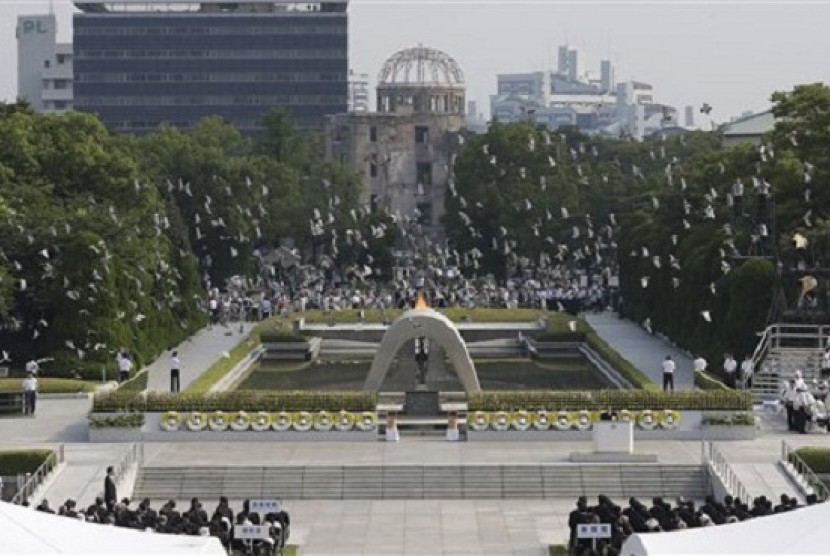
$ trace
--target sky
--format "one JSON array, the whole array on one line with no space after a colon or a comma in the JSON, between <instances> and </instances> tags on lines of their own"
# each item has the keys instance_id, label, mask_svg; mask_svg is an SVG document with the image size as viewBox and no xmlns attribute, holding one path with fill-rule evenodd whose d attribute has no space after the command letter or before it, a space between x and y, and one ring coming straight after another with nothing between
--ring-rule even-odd
<instances>
[{"instance_id":1,"label":"sky","mask_svg":"<svg viewBox=\"0 0 830 556\"><path fill-rule=\"evenodd\" d=\"M619 0L569 2L553 0L352 0L349 7L350 45L350 67L359 73L369 73L371 88L385 59L395 52L419 44L446 51L464 70L468 99L478 101L480 111L487 111L489 95L496 93L496 74L535 71L556 67L556 46L566 43L580 50L581 67L599 73L599 59L611 56L618 81L633 79L653 84L655 101L677 106L711 104L713 120L722 122L748 111L766 110L772 91L789 90L798 83L830 82L830 33L825 32L830 16L830 0L790 0L759 2L739 0L693 2L678 0L628 2ZM47 12L48 0L0 0L0 98L13 99L16 95L16 16ZM60 41L70 41L72 5L69 0L53 0Z\"/></svg>"}]
</instances>

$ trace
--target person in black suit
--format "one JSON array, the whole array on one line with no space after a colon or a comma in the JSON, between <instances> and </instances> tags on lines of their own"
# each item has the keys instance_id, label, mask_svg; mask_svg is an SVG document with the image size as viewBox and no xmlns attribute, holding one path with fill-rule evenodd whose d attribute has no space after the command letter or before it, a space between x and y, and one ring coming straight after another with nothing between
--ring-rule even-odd
<instances>
[{"instance_id":1,"label":"person in black suit","mask_svg":"<svg viewBox=\"0 0 830 556\"><path fill-rule=\"evenodd\" d=\"M108 511L112 512L117 501L118 501L115 480L114 466L109 466L106 471L107 473L104 483L104 499Z\"/></svg>"}]
</instances>

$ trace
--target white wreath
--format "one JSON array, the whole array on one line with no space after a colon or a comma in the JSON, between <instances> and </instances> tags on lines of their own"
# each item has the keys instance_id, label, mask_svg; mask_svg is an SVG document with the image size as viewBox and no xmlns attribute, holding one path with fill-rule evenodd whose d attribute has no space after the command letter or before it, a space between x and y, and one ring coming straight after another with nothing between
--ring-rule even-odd
<instances>
[{"instance_id":1,"label":"white wreath","mask_svg":"<svg viewBox=\"0 0 830 556\"><path fill-rule=\"evenodd\" d=\"M574 427L578 430L582 431L586 431L591 429L593 424L591 418L591 414L587 410L583 410L578 413L577 417L574 421Z\"/></svg>"},{"instance_id":2,"label":"white wreath","mask_svg":"<svg viewBox=\"0 0 830 556\"><path fill-rule=\"evenodd\" d=\"M505 431L509 428L511 420L510 415L504 411L500 411L495 413L491 416L490 423L492 428L497 431Z\"/></svg>"},{"instance_id":3,"label":"white wreath","mask_svg":"<svg viewBox=\"0 0 830 556\"><path fill-rule=\"evenodd\" d=\"M208 427L213 431L222 431L227 430L229 426L229 422L227 416L224 412L220 411L215 411L209 415L208 420Z\"/></svg>"},{"instance_id":4,"label":"white wreath","mask_svg":"<svg viewBox=\"0 0 830 556\"><path fill-rule=\"evenodd\" d=\"M275 431L282 432L286 431L291 428L292 422L292 418L291 414L285 411L280 411L272 421L271 426Z\"/></svg>"},{"instance_id":5,"label":"white wreath","mask_svg":"<svg viewBox=\"0 0 830 556\"><path fill-rule=\"evenodd\" d=\"M374 430L376 426L376 422L377 418L376 414L368 411L361 413L359 417L355 423L359 430L366 432Z\"/></svg>"},{"instance_id":6,"label":"white wreath","mask_svg":"<svg viewBox=\"0 0 830 556\"><path fill-rule=\"evenodd\" d=\"M315 430L320 431L331 431L334 427L334 422L330 414L326 411L320 411L314 418L314 422L313 426Z\"/></svg>"},{"instance_id":7,"label":"white wreath","mask_svg":"<svg viewBox=\"0 0 830 556\"><path fill-rule=\"evenodd\" d=\"M483 431L487 429L489 425L489 417L487 413L483 411L476 411L474 414L470 415L469 414L468 423L471 429L475 431Z\"/></svg>"},{"instance_id":8,"label":"white wreath","mask_svg":"<svg viewBox=\"0 0 830 556\"><path fill-rule=\"evenodd\" d=\"M659 424L661 428L668 430L673 430L677 428L679 424L680 419L680 415L677 411L669 410L665 410Z\"/></svg>"},{"instance_id":9,"label":"white wreath","mask_svg":"<svg viewBox=\"0 0 830 556\"><path fill-rule=\"evenodd\" d=\"M230 422L230 428L234 431L240 432L247 431L250 426L250 419L248 415L245 411L237 411L233 416Z\"/></svg>"},{"instance_id":10,"label":"white wreath","mask_svg":"<svg viewBox=\"0 0 830 556\"><path fill-rule=\"evenodd\" d=\"M535 429L542 431L550 429L552 425L551 420L546 410L540 410L535 414L535 418L533 420L533 425Z\"/></svg>"},{"instance_id":11,"label":"white wreath","mask_svg":"<svg viewBox=\"0 0 830 556\"><path fill-rule=\"evenodd\" d=\"M637 420L637 423L640 428L644 430L654 430L659 424L658 420L654 417L653 412L649 410L644 410L646 411L641 412Z\"/></svg>"},{"instance_id":12,"label":"white wreath","mask_svg":"<svg viewBox=\"0 0 830 556\"><path fill-rule=\"evenodd\" d=\"M179 429L180 419L179 414L174 411L168 411L161 415L160 425L163 430L167 432L173 432Z\"/></svg>"},{"instance_id":13,"label":"white wreath","mask_svg":"<svg viewBox=\"0 0 830 556\"><path fill-rule=\"evenodd\" d=\"M530 416L526 411L517 411L511 420L511 423L514 428L519 431L525 431L529 429L532 424Z\"/></svg>"},{"instance_id":14,"label":"white wreath","mask_svg":"<svg viewBox=\"0 0 830 556\"><path fill-rule=\"evenodd\" d=\"M344 432L349 431L353 429L355 424L355 417L350 413L345 411L341 411L335 424L335 428L339 431Z\"/></svg>"},{"instance_id":15,"label":"white wreath","mask_svg":"<svg viewBox=\"0 0 830 556\"><path fill-rule=\"evenodd\" d=\"M568 411L560 411L557 413L556 420L552 424L554 428L560 431L564 431L570 429L572 425Z\"/></svg>"},{"instance_id":16,"label":"white wreath","mask_svg":"<svg viewBox=\"0 0 830 556\"><path fill-rule=\"evenodd\" d=\"M195 432L201 431L205 429L208 425L206 416L203 412L197 411L192 411L188 416L186 420L186 425L189 430Z\"/></svg>"},{"instance_id":17,"label":"white wreath","mask_svg":"<svg viewBox=\"0 0 830 556\"><path fill-rule=\"evenodd\" d=\"M294 414L292 421L292 426L294 430L300 432L304 432L308 431L312 428L314 420L310 412L302 411Z\"/></svg>"},{"instance_id":18,"label":"white wreath","mask_svg":"<svg viewBox=\"0 0 830 556\"><path fill-rule=\"evenodd\" d=\"M635 416L634 415L631 411L627 410L621 410L618 415L618 420L621 422L629 422L633 421Z\"/></svg>"},{"instance_id":19,"label":"white wreath","mask_svg":"<svg viewBox=\"0 0 830 556\"><path fill-rule=\"evenodd\" d=\"M263 411L259 411L256 415L254 419L251 420L251 429L257 432L262 432L268 430L271 425L272 421L271 415L267 412Z\"/></svg>"}]
</instances>

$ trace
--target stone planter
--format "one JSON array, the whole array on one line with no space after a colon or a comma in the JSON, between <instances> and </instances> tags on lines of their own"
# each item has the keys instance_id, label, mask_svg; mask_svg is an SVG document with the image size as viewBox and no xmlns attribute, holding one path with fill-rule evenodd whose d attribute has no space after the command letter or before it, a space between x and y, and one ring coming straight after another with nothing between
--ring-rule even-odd
<instances>
[{"instance_id":1,"label":"stone planter","mask_svg":"<svg viewBox=\"0 0 830 556\"><path fill-rule=\"evenodd\" d=\"M754 425L701 425L701 440L721 441L734 440L752 440L756 438L756 429Z\"/></svg>"},{"instance_id":2,"label":"stone planter","mask_svg":"<svg viewBox=\"0 0 830 556\"><path fill-rule=\"evenodd\" d=\"M90 427L88 430L88 440L91 442L134 442L142 440L142 428L112 427L94 428Z\"/></svg>"}]
</instances>

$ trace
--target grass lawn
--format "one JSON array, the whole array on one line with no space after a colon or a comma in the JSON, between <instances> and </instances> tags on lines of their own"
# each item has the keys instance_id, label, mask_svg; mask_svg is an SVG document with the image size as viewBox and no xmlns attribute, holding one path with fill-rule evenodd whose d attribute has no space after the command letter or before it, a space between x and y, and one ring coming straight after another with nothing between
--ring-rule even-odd
<instances>
[{"instance_id":1,"label":"grass lawn","mask_svg":"<svg viewBox=\"0 0 830 556\"><path fill-rule=\"evenodd\" d=\"M586 390L609 388L601 374L579 357L541 362L524 359L492 359L475 361L477 373L483 390ZM236 387L240 390L361 390L371 365L369 360L349 361L328 361L316 363L280 362L262 362Z\"/></svg>"},{"instance_id":2,"label":"grass lawn","mask_svg":"<svg viewBox=\"0 0 830 556\"><path fill-rule=\"evenodd\" d=\"M38 379L39 392L44 394L63 393L93 392L95 388L101 382L61 378L53 378L43 377ZM21 391L22 378L4 378L0 380L0 392L17 392Z\"/></svg>"},{"instance_id":3,"label":"grass lawn","mask_svg":"<svg viewBox=\"0 0 830 556\"><path fill-rule=\"evenodd\" d=\"M528 322L536 320L545 315L542 310L524 308L520 309L481 308L468 309L457 307L442 309L437 309L453 322L462 322L467 318L472 322ZM354 323L359 322L359 310L353 309L347 309L342 311L330 312L324 312L320 310L314 310L303 313L293 313L292 319L304 318L306 322L311 324L346 323ZM398 309L389 309L384 311L377 309L365 309L365 323L380 323L386 321L392 321L405 311Z\"/></svg>"}]
</instances>

